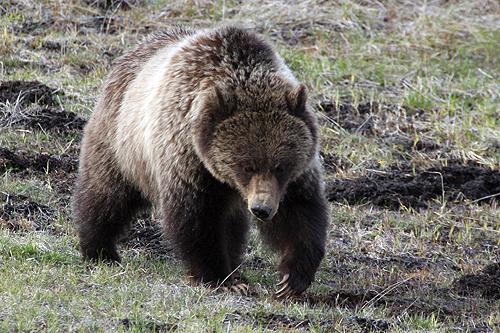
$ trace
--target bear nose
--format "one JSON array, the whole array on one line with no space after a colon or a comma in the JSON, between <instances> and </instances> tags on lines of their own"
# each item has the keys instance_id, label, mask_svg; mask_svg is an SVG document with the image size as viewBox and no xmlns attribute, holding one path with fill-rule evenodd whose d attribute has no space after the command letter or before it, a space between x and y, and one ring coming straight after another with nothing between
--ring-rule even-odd
<instances>
[{"instance_id":1,"label":"bear nose","mask_svg":"<svg viewBox=\"0 0 500 333\"><path fill-rule=\"evenodd\" d=\"M264 220L268 219L272 211L272 208L261 204L259 203L252 205L251 209L251 213L256 217L262 220Z\"/></svg>"}]
</instances>

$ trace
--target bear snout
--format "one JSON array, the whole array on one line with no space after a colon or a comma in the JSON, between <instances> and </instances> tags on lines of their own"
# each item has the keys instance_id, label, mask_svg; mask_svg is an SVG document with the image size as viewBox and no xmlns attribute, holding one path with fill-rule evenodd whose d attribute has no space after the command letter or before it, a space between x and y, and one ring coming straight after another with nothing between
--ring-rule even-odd
<instances>
[{"instance_id":1,"label":"bear snout","mask_svg":"<svg viewBox=\"0 0 500 333\"><path fill-rule=\"evenodd\" d=\"M259 202L255 202L257 203L253 203L250 209L251 213L256 217L261 220L268 220L270 217L273 210L272 207L267 206Z\"/></svg>"},{"instance_id":2,"label":"bear snout","mask_svg":"<svg viewBox=\"0 0 500 333\"><path fill-rule=\"evenodd\" d=\"M251 179L248 188L247 198L249 211L258 219L264 221L272 219L276 213L278 209L281 194L278 182L275 176L269 173L265 174L254 175Z\"/></svg>"}]
</instances>

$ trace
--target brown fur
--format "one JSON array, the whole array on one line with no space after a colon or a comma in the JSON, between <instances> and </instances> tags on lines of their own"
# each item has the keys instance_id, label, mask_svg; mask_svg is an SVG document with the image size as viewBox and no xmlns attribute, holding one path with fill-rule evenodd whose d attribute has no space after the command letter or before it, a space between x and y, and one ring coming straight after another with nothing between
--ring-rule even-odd
<instances>
[{"instance_id":1,"label":"brown fur","mask_svg":"<svg viewBox=\"0 0 500 333\"><path fill-rule=\"evenodd\" d=\"M216 283L227 277L241 262L249 220L249 210L259 218L257 224L264 239L283 255L279 269L282 275L289 274L288 285L296 295L306 289L312 281L323 255L328 217L318 159L318 131L315 117L308 106L306 88L298 83L271 46L256 36L240 29L228 27L207 31L195 31L178 28L154 36L119 60L105 83L103 94L85 130L80 161L80 169L73 202L74 217L79 231L81 252L85 258L119 260L115 243L126 231L135 212L150 201L162 212L165 231L173 237L192 277L199 282ZM261 207L265 215L257 214Z\"/></svg>"}]
</instances>

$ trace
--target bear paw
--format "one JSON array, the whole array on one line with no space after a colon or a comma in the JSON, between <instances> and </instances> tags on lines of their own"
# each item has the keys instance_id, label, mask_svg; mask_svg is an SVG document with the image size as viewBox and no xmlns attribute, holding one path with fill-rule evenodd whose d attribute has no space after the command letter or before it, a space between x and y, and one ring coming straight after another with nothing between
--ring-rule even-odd
<instances>
[{"instance_id":1,"label":"bear paw","mask_svg":"<svg viewBox=\"0 0 500 333\"><path fill-rule=\"evenodd\" d=\"M276 299L290 299L298 296L310 286L310 280L303 277L298 274L292 275L288 273L283 276L282 280L276 285L277 289L274 295Z\"/></svg>"}]
</instances>

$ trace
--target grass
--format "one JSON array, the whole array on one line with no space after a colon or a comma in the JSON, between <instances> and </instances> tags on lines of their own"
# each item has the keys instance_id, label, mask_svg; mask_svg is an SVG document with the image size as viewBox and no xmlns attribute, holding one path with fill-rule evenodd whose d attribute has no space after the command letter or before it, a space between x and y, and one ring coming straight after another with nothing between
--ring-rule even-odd
<instances>
[{"instance_id":1,"label":"grass","mask_svg":"<svg viewBox=\"0 0 500 333\"><path fill-rule=\"evenodd\" d=\"M414 174L427 168L472 161L487 169L500 170L499 30L500 7L496 1L413 2L409 1L306 1L289 4L275 0L257 1L130 1L131 10L98 8L97 1L10 1L0 4L0 81L35 80L61 90L55 107L88 117L98 97L100 86L114 59L143 38L147 33L175 23L205 27L236 23L260 33L273 42L299 79L307 84L322 126L322 154L332 159L335 168L327 170L326 179L351 179L399 165L409 165ZM57 212L48 217L9 214L7 201L0 202L0 304L0 331L19 332L201 332L307 331L318 332L473 332L492 332L499 329L500 302L475 293L463 294L455 285L465 274L476 274L489 264L499 261L500 231L498 201L488 204L467 200L460 202L437 197L423 210L402 205L400 210L387 210L365 201L358 203L332 202L327 254L315 281L302 301L283 303L272 298L277 258L252 233L243 270L257 294L251 298L213 291L187 283L181 264L170 251L161 255L144 246L122 245L123 264L112 266L82 263L70 217L69 199L73 174L3 169L0 181L0 194L26 195L32 202L49 206ZM80 134L62 134L34 128L0 128L0 148L58 155L78 153ZM102 24L92 23L92 17L111 17L114 32L101 30ZM0 101L0 116L16 106ZM417 149L421 142L435 143L438 148ZM347 106L347 115L320 109L329 107L339 110Z\"/></svg>"}]
</instances>

